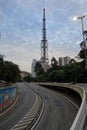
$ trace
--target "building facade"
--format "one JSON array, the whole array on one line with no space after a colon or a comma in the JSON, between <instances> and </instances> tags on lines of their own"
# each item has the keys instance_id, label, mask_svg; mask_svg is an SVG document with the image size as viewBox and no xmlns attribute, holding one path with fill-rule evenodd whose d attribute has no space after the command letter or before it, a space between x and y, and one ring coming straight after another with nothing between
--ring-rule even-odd
<instances>
[{"instance_id":1,"label":"building facade","mask_svg":"<svg viewBox=\"0 0 87 130\"><path fill-rule=\"evenodd\" d=\"M59 60L59 66L64 66L64 57L60 57Z\"/></svg>"},{"instance_id":2,"label":"building facade","mask_svg":"<svg viewBox=\"0 0 87 130\"><path fill-rule=\"evenodd\" d=\"M32 63L31 70L31 74L34 79L36 77L35 68L37 61L35 58Z\"/></svg>"},{"instance_id":3,"label":"building facade","mask_svg":"<svg viewBox=\"0 0 87 130\"><path fill-rule=\"evenodd\" d=\"M60 57L59 60L59 66L63 66L68 65L70 61L70 57L66 56L67 57Z\"/></svg>"},{"instance_id":4,"label":"building facade","mask_svg":"<svg viewBox=\"0 0 87 130\"><path fill-rule=\"evenodd\" d=\"M20 73L21 79L22 80L30 74L30 73L25 71L21 71Z\"/></svg>"}]
</instances>

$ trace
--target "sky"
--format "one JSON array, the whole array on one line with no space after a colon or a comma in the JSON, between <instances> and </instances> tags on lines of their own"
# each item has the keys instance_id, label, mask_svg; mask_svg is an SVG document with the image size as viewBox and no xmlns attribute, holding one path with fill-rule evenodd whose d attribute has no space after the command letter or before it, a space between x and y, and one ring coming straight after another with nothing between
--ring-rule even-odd
<instances>
[{"instance_id":1,"label":"sky","mask_svg":"<svg viewBox=\"0 0 87 130\"><path fill-rule=\"evenodd\" d=\"M48 50L49 62L52 57L55 57L57 60L60 56L61 57L67 56L74 57L79 53L80 48L80 44L82 40L82 35L81 24L81 20L73 21L73 17L76 16L82 16L86 14L87 14L87 0L36 0L0 0L0 30L1 34L0 41L0 54L5 55L4 59L12 62L18 65L21 70L31 72L31 64L33 59L35 59L39 60L41 57L41 47L42 31L42 27L43 9L45 6L46 12L46 22L47 34L48 46ZM87 18L84 18L84 28L86 31L87 27Z\"/></svg>"}]
</instances>

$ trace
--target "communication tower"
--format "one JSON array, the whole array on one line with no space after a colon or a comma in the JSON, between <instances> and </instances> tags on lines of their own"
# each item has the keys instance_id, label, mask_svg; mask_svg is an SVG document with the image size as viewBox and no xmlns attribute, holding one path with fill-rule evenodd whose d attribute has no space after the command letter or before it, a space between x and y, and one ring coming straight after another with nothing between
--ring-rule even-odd
<instances>
[{"instance_id":1,"label":"communication tower","mask_svg":"<svg viewBox=\"0 0 87 130\"><path fill-rule=\"evenodd\" d=\"M45 7L43 10L43 23L42 34L41 47L41 60L40 58L41 63L48 63L48 44L46 34L46 24L45 11Z\"/></svg>"}]
</instances>

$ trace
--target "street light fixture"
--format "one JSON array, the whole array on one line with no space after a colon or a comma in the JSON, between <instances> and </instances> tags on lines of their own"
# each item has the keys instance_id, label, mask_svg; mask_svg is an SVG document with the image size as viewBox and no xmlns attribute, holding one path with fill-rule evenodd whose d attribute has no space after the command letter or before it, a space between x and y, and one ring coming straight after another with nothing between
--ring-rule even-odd
<instances>
[{"instance_id":1,"label":"street light fixture","mask_svg":"<svg viewBox=\"0 0 87 130\"><path fill-rule=\"evenodd\" d=\"M87 17L87 15L82 15L84 16L75 16L73 19L74 21L78 19L82 20L81 21L82 33L84 46L85 59L85 67L87 70L87 61L86 48L86 44L84 35L84 31L83 18Z\"/></svg>"}]
</instances>

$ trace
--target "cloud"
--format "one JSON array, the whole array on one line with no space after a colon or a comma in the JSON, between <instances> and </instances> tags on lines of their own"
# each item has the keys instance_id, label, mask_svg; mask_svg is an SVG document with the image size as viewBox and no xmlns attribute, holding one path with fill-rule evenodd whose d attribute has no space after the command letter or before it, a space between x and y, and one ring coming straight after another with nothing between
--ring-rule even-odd
<instances>
[{"instance_id":1,"label":"cloud","mask_svg":"<svg viewBox=\"0 0 87 130\"><path fill-rule=\"evenodd\" d=\"M43 5L43 0L40 1L36 0L0 0L0 17L1 15L0 22L1 39L0 44L0 53L6 55L5 59L10 60L18 64L22 70L30 71L31 69L31 63L34 58L39 59L40 59L41 50L42 28L42 18L44 3ZM46 17L47 37L49 49L48 53L50 60L53 56L59 58L57 57L68 55L72 57L76 55L79 51L80 47L79 48L79 43L82 39L82 35L81 28L80 24L81 24L79 20L75 22L71 19L76 15L78 16L82 15L87 14L87 9L86 5L87 1L85 0L78 0L80 1L72 0L60 0L62 1L56 0L50 0L46 0L46 5L45 3L46 11ZM87 19L84 19L84 23L85 29L87 26Z\"/></svg>"}]
</instances>

